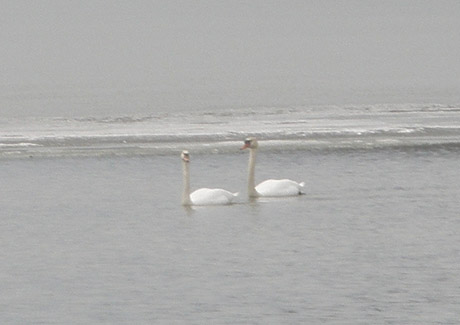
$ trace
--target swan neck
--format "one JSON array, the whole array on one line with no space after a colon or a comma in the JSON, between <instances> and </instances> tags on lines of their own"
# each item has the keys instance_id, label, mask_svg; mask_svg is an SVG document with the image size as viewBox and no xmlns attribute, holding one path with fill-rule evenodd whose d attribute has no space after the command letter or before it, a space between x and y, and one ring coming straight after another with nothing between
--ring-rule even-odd
<instances>
[{"instance_id":1,"label":"swan neck","mask_svg":"<svg viewBox=\"0 0 460 325\"><path fill-rule=\"evenodd\" d=\"M255 171L256 153L256 149L250 149L249 159L248 176L248 194L250 197L254 197L258 196L258 194L255 188Z\"/></svg>"},{"instance_id":2,"label":"swan neck","mask_svg":"<svg viewBox=\"0 0 460 325\"><path fill-rule=\"evenodd\" d=\"M182 201L182 205L189 205L191 204L190 195L190 180L189 165L190 164L183 161L182 163L183 175L183 186Z\"/></svg>"}]
</instances>

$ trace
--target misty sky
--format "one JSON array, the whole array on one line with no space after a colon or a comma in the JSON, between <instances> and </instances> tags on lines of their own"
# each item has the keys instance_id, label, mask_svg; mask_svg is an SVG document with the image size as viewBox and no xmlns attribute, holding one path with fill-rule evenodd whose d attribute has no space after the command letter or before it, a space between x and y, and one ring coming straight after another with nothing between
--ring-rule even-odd
<instances>
[{"instance_id":1,"label":"misty sky","mask_svg":"<svg viewBox=\"0 0 460 325\"><path fill-rule=\"evenodd\" d=\"M448 89L457 92L460 88L460 1L402 1L152 1L114 1L94 0L82 1L48 0L34 1L0 0L0 86L4 88L28 85L78 85L88 87L118 85L146 85L158 90L196 92L228 89L233 95L238 96L239 89L254 89L262 99L265 90L268 95L278 88L282 96L295 96L310 89L346 89L369 87Z\"/></svg>"}]
</instances>

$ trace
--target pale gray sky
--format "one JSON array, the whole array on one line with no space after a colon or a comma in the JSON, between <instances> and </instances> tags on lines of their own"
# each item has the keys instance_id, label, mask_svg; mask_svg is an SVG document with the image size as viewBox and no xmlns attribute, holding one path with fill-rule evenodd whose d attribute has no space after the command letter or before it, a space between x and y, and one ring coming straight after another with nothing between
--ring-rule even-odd
<instances>
[{"instance_id":1,"label":"pale gray sky","mask_svg":"<svg viewBox=\"0 0 460 325\"><path fill-rule=\"evenodd\" d=\"M209 89L253 89L296 89L300 92L313 88L328 89L354 87L421 87L460 90L460 1L433 0L395 1L180 1L45 0L0 0L0 86L36 84L67 85L109 85L113 83L131 85L148 84L161 90L184 89L191 92Z\"/></svg>"}]
</instances>

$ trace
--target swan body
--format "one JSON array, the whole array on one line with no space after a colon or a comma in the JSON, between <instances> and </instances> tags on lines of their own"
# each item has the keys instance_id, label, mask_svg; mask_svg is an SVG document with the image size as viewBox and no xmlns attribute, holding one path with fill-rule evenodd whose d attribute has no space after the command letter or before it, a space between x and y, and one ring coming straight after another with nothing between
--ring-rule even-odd
<instances>
[{"instance_id":1,"label":"swan body","mask_svg":"<svg viewBox=\"0 0 460 325\"><path fill-rule=\"evenodd\" d=\"M253 137L245 139L243 149L250 148L248 175L248 195L251 197L278 197L295 196L301 194L305 184L304 182L299 183L288 179L283 179L279 180L271 179L265 181L256 186L255 185L255 170L256 154L258 147L258 141Z\"/></svg>"},{"instance_id":2,"label":"swan body","mask_svg":"<svg viewBox=\"0 0 460 325\"><path fill-rule=\"evenodd\" d=\"M224 205L233 203L233 201L238 195L238 193L232 193L223 189L218 189L202 188L190 193L190 175L189 170L190 156L189 152L184 150L181 155L183 167L183 175L184 185L182 199L182 205Z\"/></svg>"},{"instance_id":3,"label":"swan body","mask_svg":"<svg viewBox=\"0 0 460 325\"><path fill-rule=\"evenodd\" d=\"M291 196L302 194L302 190L305 184L304 182L298 183L294 181L287 179L282 179L278 180L272 179L264 181L255 187L255 191L257 192L259 196L272 196L276 197Z\"/></svg>"},{"instance_id":4,"label":"swan body","mask_svg":"<svg viewBox=\"0 0 460 325\"><path fill-rule=\"evenodd\" d=\"M223 205L232 203L233 199L239 194L237 193L232 193L228 191L221 189L202 188L197 190L196 190L190 194L190 199L193 205Z\"/></svg>"}]
</instances>

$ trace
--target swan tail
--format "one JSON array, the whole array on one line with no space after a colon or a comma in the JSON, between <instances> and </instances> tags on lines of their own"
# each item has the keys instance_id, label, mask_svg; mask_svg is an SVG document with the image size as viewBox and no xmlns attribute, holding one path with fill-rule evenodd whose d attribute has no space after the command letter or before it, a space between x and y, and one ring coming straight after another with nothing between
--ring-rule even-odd
<instances>
[{"instance_id":1,"label":"swan tail","mask_svg":"<svg viewBox=\"0 0 460 325\"><path fill-rule=\"evenodd\" d=\"M301 191L303 190L305 186L305 182L301 182L300 184L299 182L299 195L305 194Z\"/></svg>"}]
</instances>

